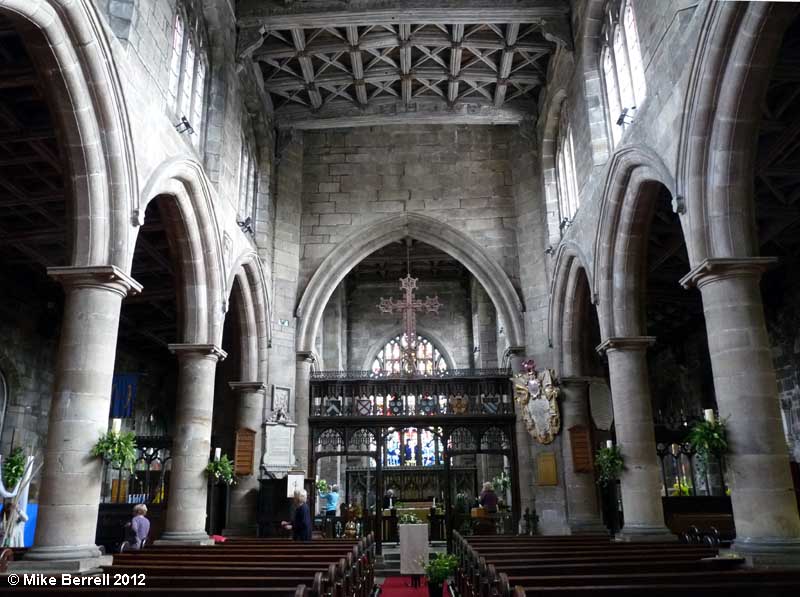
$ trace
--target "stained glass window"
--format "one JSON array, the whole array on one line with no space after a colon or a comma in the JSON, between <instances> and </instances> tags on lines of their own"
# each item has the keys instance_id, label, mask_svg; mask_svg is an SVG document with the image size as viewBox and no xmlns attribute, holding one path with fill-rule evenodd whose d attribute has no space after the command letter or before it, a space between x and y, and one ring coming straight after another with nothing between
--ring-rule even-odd
<instances>
[{"instance_id":1,"label":"stained glass window","mask_svg":"<svg viewBox=\"0 0 800 597\"><path fill-rule=\"evenodd\" d=\"M372 375L377 377L402 374L405 370L404 363L408 346L407 337L405 333L390 340L378 353L374 359L371 368ZM425 337L418 335L411 346L415 356L415 372L420 375L431 375L446 372L448 368L445 360L440 351Z\"/></svg>"}]
</instances>

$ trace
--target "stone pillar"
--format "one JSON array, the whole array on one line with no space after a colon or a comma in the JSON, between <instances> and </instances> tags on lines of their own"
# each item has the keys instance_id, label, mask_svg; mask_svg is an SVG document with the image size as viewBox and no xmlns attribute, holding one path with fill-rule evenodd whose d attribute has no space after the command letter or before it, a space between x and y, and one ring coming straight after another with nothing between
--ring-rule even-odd
<instances>
[{"instance_id":1,"label":"stone pillar","mask_svg":"<svg viewBox=\"0 0 800 597\"><path fill-rule=\"evenodd\" d=\"M126 294L140 292L141 286L115 266L91 267L62 267L48 268L48 274L63 285L65 296L64 312L56 367L54 392L50 409L47 445L45 450L39 502L39 512L33 548L25 556L25 566L37 567L37 560L41 566L76 571L97 567L101 553L95 543L97 519L101 489L102 459L90 456L90 451L100 436L107 430L121 303Z\"/></svg>"},{"instance_id":2,"label":"stone pillar","mask_svg":"<svg viewBox=\"0 0 800 597\"><path fill-rule=\"evenodd\" d=\"M205 471L211 455L211 435L216 366L228 355L214 344L170 344L168 349L177 355L179 369L178 376L175 435L171 454L172 458L165 529L159 543L203 544L212 542L205 531L208 483Z\"/></svg>"},{"instance_id":3,"label":"stone pillar","mask_svg":"<svg viewBox=\"0 0 800 597\"><path fill-rule=\"evenodd\" d=\"M310 378L312 365L315 359L312 353L304 352L298 352L296 362L294 421L296 425L294 444L295 464L296 468L309 474L309 423L308 425L310 398Z\"/></svg>"},{"instance_id":4,"label":"stone pillar","mask_svg":"<svg viewBox=\"0 0 800 597\"><path fill-rule=\"evenodd\" d=\"M621 488L624 516L624 526L617 539L625 541L650 541L671 540L675 538L665 526L661 493L662 480L656 450L654 427L646 358L646 349L655 341L654 337L611 337L598 347L598 351L605 351L608 359L616 438L625 462L625 466L621 478Z\"/></svg>"},{"instance_id":5,"label":"stone pillar","mask_svg":"<svg viewBox=\"0 0 800 597\"><path fill-rule=\"evenodd\" d=\"M254 447L253 471L251 475L237 477L237 483L230 490L229 517L223 535L240 536L255 536L257 529L256 519L261 456L265 384L261 382L231 382L229 385L237 400L237 413L235 431L246 427L256 432Z\"/></svg>"},{"instance_id":6,"label":"stone pillar","mask_svg":"<svg viewBox=\"0 0 800 597\"><path fill-rule=\"evenodd\" d=\"M794 494L786 443L782 426L776 378L765 321L759 284L762 271L774 260L767 258L707 259L680 281L686 287L697 286L702 295L717 404L721 418L726 422L730 448L727 457L727 482L730 488L737 537L733 549L757 565L800 565L800 520Z\"/></svg>"},{"instance_id":7,"label":"stone pillar","mask_svg":"<svg viewBox=\"0 0 800 597\"><path fill-rule=\"evenodd\" d=\"M609 534L602 522L598 493L593 470L586 472L578 472L574 470L570 429L578 425L591 429L589 410L589 384L592 378L584 377L560 377L560 384L562 399L561 413L562 417L563 456L567 503L567 521L571 531L576 534L594 533Z\"/></svg>"}]
</instances>

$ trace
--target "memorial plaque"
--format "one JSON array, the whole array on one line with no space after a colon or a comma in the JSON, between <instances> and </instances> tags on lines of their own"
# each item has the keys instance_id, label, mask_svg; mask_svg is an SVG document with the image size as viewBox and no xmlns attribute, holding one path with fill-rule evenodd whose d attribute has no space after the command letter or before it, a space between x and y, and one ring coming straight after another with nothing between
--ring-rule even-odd
<instances>
[{"instance_id":1,"label":"memorial plaque","mask_svg":"<svg viewBox=\"0 0 800 597\"><path fill-rule=\"evenodd\" d=\"M236 433L235 440L234 467L236 475L246 476L254 474L254 463L255 441L256 432L248 428L240 428Z\"/></svg>"},{"instance_id":2,"label":"memorial plaque","mask_svg":"<svg viewBox=\"0 0 800 597\"><path fill-rule=\"evenodd\" d=\"M590 430L586 425L576 425L569 429L570 442L573 462L573 471L583 473L591 473L593 470L593 460L592 456Z\"/></svg>"},{"instance_id":3,"label":"memorial plaque","mask_svg":"<svg viewBox=\"0 0 800 597\"><path fill-rule=\"evenodd\" d=\"M544 486L553 486L558 485L556 463L556 457L554 453L550 452L542 453L537 456L537 485Z\"/></svg>"},{"instance_id":4,"label":"memorial plaque","mask_svg":"<svg viewBox=\"0 0 800 597\"><path fill-rule=\"evenodd\" d=\"M265 453L262 462L264 468L269 472L287 472L294 466L294 457L293 453L295 424L280 422L269 422L265 424Z\"/></svg>"}]
</instances>

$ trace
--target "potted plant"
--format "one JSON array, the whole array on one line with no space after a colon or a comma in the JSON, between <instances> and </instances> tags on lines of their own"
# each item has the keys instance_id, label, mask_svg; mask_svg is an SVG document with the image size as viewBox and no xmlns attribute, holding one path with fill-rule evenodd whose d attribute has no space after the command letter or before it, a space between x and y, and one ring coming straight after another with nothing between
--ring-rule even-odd
<instances>
[{"instance_id":1,"label":"potted plant","mask_svg":"<svg viewBox=\"0 0 800 597\"><path fill-rule=\"evenodd\" d=\"M227 455L222 454L218 460L213 460L208 463L206 470L208 477L216 482L222 482L227 485L232 485L236 482L234 474L233 462L228 459Z\"/></svg>"},{"instance_id":2,"label":"potted plant","mask_svg":"<svg viewBox=\"0 0 800 597\"><path fill-rule=\"evenodd\" d=\"M455 555L451 554L433 554L430 560L424 567L428 585L429 597L443 597L443 584L454 572L458 565L458 561Z\"/></svg>"},{"instance_id":3,"label":"potted plant","mask_svg":"<svg viewBox=\"0 0 800 597\"><path fill-rule=\"evenodd\" d=\"M608 484L616 481L624 468L624 460L618 446L606 446L598 449L595 455L595 465L598 471L597 479L597 483L605 487Z\"/></svg>"},{"instance_id":4,"label":"potted plant","mask_svg":"<svg viewBox=\"0 0 800 597\"><path fill-rule=\"evenodd\" d=\"M698 473L703 476L707 471L709 456L715 456L720 457L728 452L728 444L726 427L724 421L714 420L702 420L694 424L686 439L695 451Z\"/></svg>"},{"instance_id":5,"label":"potted plant","mask_svg":"<svg viewBox=\"0 0 800 597\"><path fill-rule=\"evenodd\" d=\"M119 501L122 488L122 471L126 469L133 474L137 456L137 447L135 433L131 432L119 432L112 429L100 437L91 450L91 456L100 457L114 469L119 470L116 501Z\"/></svg>"}]
</instances>

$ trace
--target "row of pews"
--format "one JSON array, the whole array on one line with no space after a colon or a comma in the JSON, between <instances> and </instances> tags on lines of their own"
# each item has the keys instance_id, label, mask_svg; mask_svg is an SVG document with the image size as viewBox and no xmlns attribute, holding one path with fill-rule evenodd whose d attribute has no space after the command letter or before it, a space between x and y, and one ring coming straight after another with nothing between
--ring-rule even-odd
<instances>
[{"instance_id":1,"label":"row of pews","mask_svg":"<svg viewBox=\"0 0 800 597\"><path fill-rule=\"evenodd\" d=\"M262 593L271 597L371 597L374 585L374 538L370 535L360 540L315 540L311 542L296 542L284 539L266 539L234 538L217 545L199 546L149 546L141 550L114 554L112 565L103 567L103 573L114 579L127 579L126 586L116 586L108 590L115 595L185 593L198 591L231 595ZM60 588L58 592L98 592L97 588ZM144 579L144 586L132 586L138 579ZM27 592L21 586L14 592Z\"/></svg>"},{"instance_id":2,"label":"row of pews","mask_svg":"<svg viewBox=\"0 0 800 597\"><path fill-rule=\"evenodd\" d=\"M742 558L719 557L718 549L712 546L676 543L620 543L603 536L475 536L466 538L455 532L454 550L460 562L456 575L456 585L461 597L534 597L538 596L647 597L688 596L765 597L800 596L800 571L744 568Z\"/></svg>"}]
</instances>

